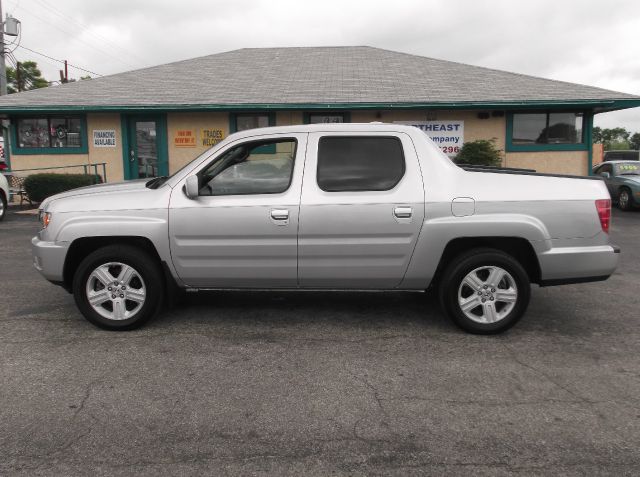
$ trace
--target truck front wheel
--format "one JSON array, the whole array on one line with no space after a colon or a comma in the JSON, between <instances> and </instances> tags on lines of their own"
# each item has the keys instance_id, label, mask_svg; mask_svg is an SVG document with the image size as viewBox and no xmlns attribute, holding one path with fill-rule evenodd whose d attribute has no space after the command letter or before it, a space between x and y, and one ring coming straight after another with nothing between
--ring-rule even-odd
<instances>
[{"instance_id":1,"label":"truck front wheel","mask_svg":"<svg viewBox=\"0 0 640 477\"><path fill-rule=\"evenodd\" d=\"M77 306L88 321L99 327L110 330L129 330L139 327L158 312L161 306L163 291L162 271L155 259L142 249L127 245L110 245L96 250L87 256L79 265L74 275L73 292Z\"/></svg>"},{"instance_id":2,"label":"truck front wheel","mask_svg":"<svg viewBox=\"0 0 640 477\"><path fill-rule=\"evenodd\" d=\"M509 255L499 250L483 248L471 250L455 258L445 269L439 288L440 301L443 309L453 322L468 332L479 334L493 334L502 332L514 325L523 315L527 308L530 297L530 283L527 273L519 262Z\"/></svg>"}]
</instances>

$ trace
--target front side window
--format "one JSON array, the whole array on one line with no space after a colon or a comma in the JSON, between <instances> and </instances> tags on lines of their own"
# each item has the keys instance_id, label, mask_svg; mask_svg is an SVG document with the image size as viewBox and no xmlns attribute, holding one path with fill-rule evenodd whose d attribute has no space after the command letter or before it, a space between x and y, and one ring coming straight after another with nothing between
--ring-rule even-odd
<instances>
[{"instance_id":1,"label":"front side window","mask_svg":"<svg viewBox=\"0 0 640 477\"><path fill-rule=\"evenodd\" d=\"M81 119L77 117L43 117L39 118L22 118L18 119L16 124L17 132L17 146L20 148L79 148L82 146L81 135Z\"/></svg>"},{"instance_id":2,"label":"front side window","mask_svg":"<svg viewBox=\"0 0 640 477\"><path fill-rule=\"evenodd\" d=\"M322 190L330 192L349 191L382 191L389 190L396 186L404 175L405 165L401 141L396 137L382 137L364 136L356 137L334 136L326 136L319 139L318 152L317 181L318 185Z\"/></svg>"},{"instance_id":3,"label":"front side window","mask_svg":"<svg viewBox=\"0 0 640 477\"><path fill-rule=\"evenodd\" d=\"M536 113L514 114L511 142L515 145L550 144L578 144L583 143L583 114L572 112L561 112L557 113Z\"/></svg>"},{"instance_id":4,"label":"front side window","mask_svg":"<svg viewBox=\"0 0 640 477\"><path fill-rule=\"evenodd\" d=\"M200 196L206 196L261 194L271 194L285 192L289 187L292 175L297 143L294 139L255 141L241 144L230 149L218 157L199 174ZM266 146L271 146L275 152L264 153Z\"/></svg>"}]
</instances>

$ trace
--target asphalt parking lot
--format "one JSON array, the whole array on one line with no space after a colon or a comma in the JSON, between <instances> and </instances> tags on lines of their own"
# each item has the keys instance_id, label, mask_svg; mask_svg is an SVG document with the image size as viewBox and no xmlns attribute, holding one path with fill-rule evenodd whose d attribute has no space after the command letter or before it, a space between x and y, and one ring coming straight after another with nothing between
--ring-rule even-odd
<instances>
[{"instance_id":1,"label":"asphalt parking lot","mask_svg":"<svg viewBox=\"0 0 640 477\"><path fill-rule=\"evenodd\" d=\"M416 475L639 475L640 467L640 212L614 213L612 239L623 248L619 271L607 282L533 290L532 302L525 319L505 335L487 337L468 335L449 324L430 295L399 293L296 293L228 292L202 293L138 331L118 334L97 329L81 318L69 293L44 281L31 266L30 239L38 227L34 218L10 214L0 227L0 475L370 475L375 474Z\"/></svg>"}]
</instances>

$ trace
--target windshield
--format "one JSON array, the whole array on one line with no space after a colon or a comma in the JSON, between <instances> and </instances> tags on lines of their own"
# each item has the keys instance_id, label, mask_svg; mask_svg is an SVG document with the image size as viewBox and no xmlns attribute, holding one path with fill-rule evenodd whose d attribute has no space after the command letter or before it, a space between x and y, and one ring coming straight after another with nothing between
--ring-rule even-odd
<instances>
[{"instance_id":1,"label":"windshield","mask_svg":"<svg viewBox=\"0 0 640 477\"><path fill-rule=\"evenodd\" d=\"M640 175L640 162L636 161L630 162L620 163L615 165L616 175Z\"/></svg>"}]
</instances>

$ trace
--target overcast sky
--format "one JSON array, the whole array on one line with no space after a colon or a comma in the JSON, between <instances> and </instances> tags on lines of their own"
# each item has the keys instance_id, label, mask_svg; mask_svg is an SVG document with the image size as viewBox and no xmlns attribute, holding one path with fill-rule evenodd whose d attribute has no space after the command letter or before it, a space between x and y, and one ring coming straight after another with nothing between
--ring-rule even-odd
<instances>
[{"instance_id":1,"label":"overcast sky","mask_svg":"<svg viewBox=\"0 0 640 477\"><path fill-rule=\"evenodd\" d=\"M640 95L640 1L636 0L569 0L489 1L459 0L365 0L228 0L224 1L102 0L3 0L3 10L22 21L21 45L102 75L245 47L367 45L431 57L595 86ZM623 126L633 131L640 131L640 108L596 116L596 125L607 127ZM59 78L60 64L18 47L13 54L19 61L36 60L49 80ZM76 78L87 73L70 68L70 76Z\"/></svg>"}]
</instances>

